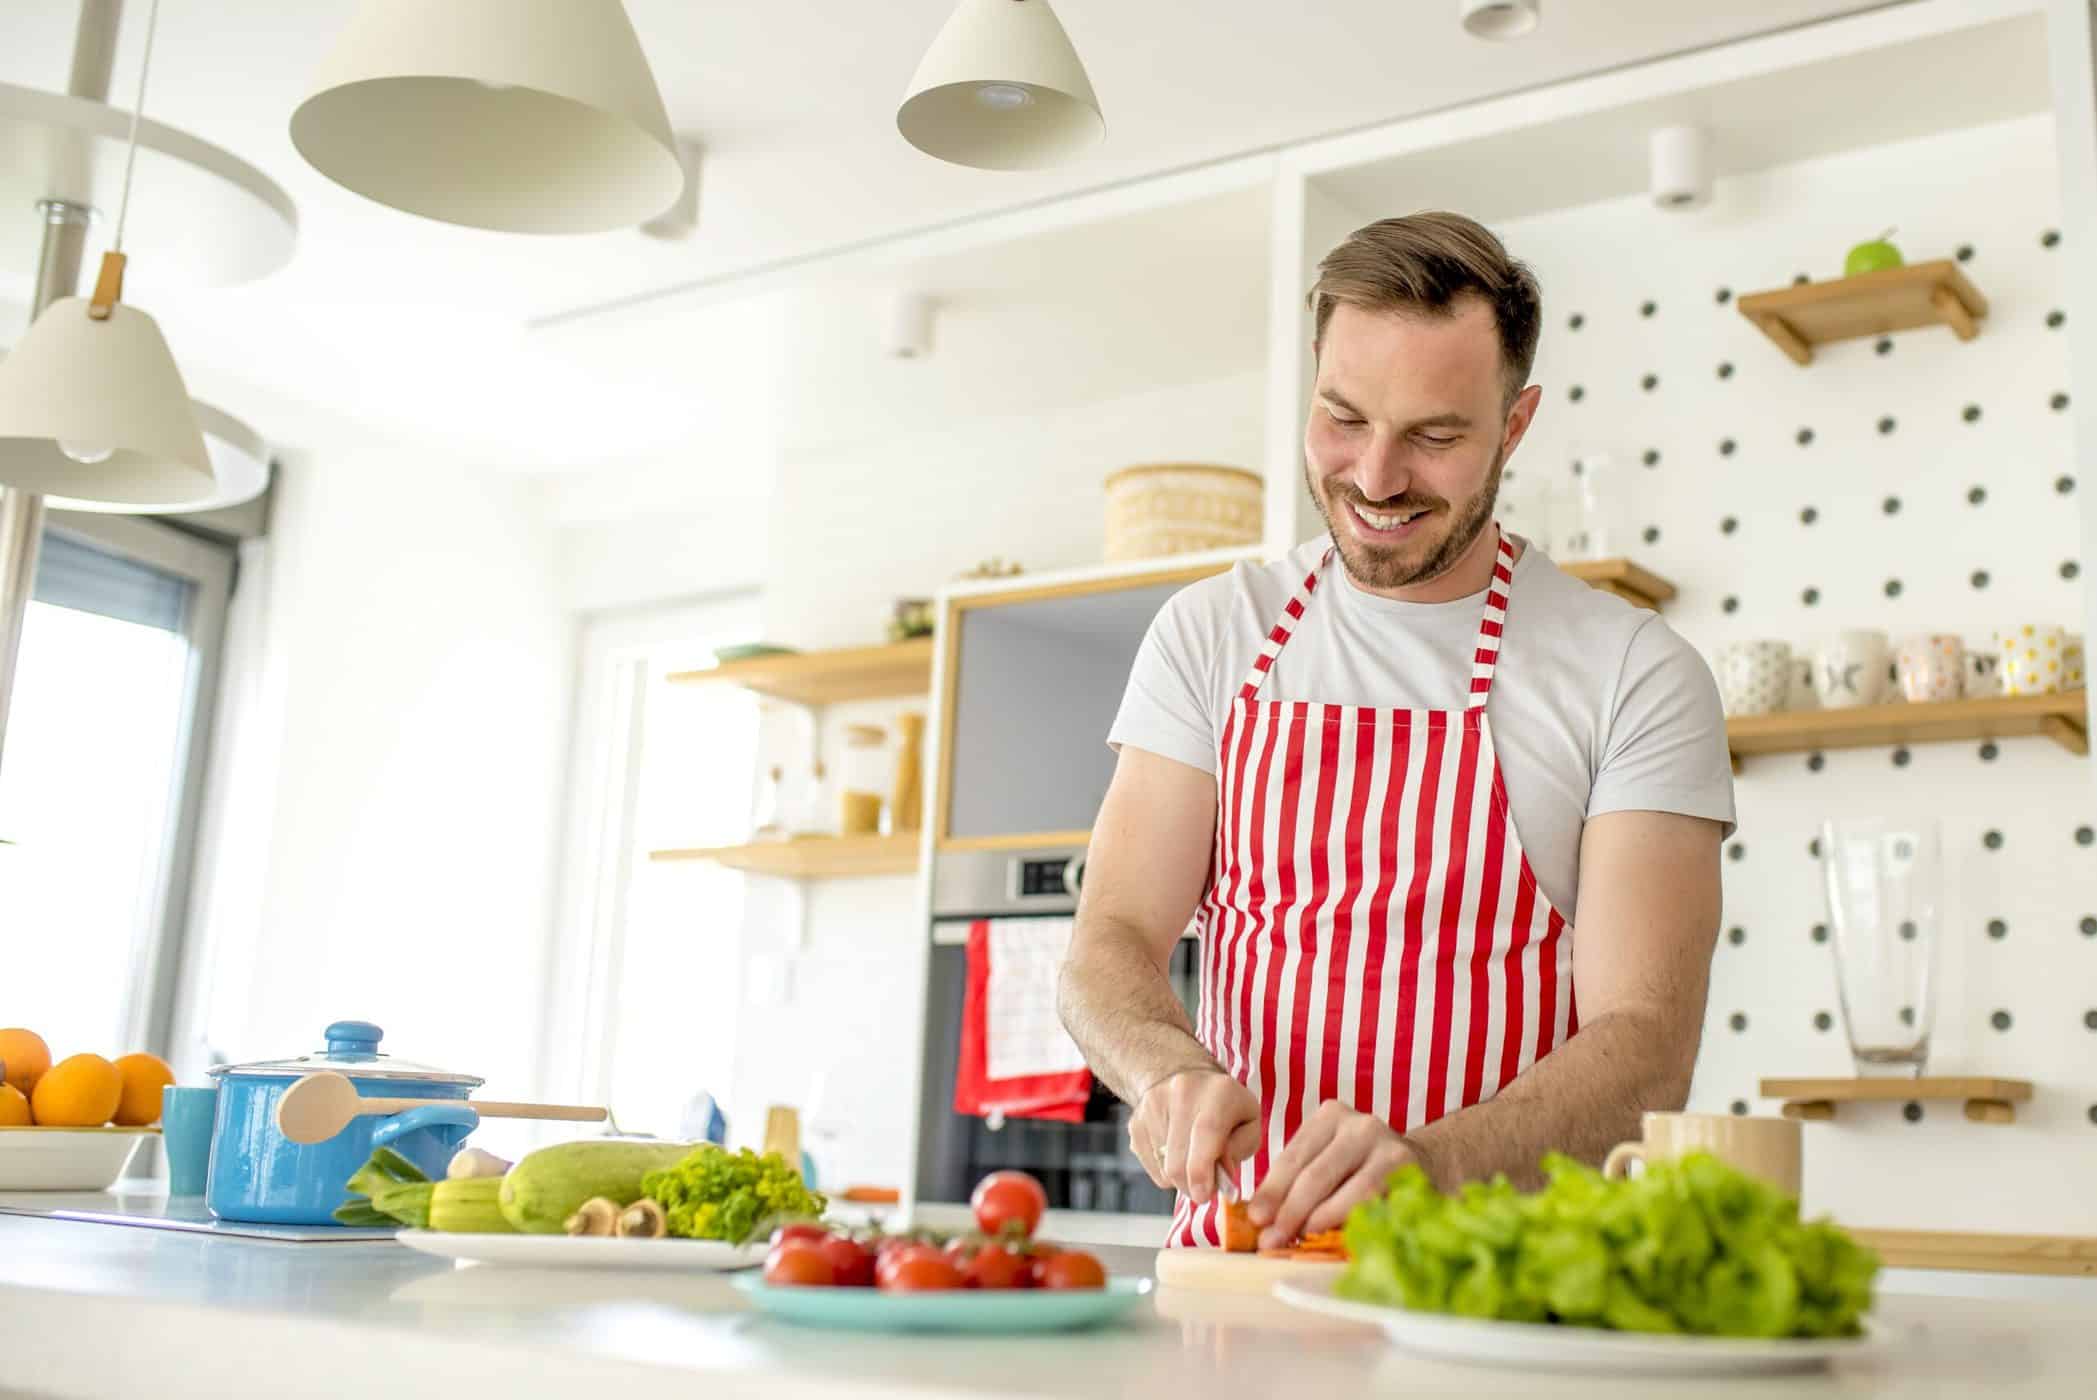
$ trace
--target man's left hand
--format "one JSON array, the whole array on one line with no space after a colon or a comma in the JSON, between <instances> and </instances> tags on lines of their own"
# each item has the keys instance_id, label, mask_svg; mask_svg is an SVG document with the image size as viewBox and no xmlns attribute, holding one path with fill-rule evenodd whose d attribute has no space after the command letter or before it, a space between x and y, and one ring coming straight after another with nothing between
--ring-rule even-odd
<instances>
[{"instance_id":1,"label":"man's left hand","mask_svg":"<svg viewBox=\"0 0 2097 1400\"><path fill-rule=\"evenodd\" d=\"M1404 1164L1418 1160L1410 1145L1385 1122L1332 1100L1320 1105L1273 1162L1250 1202L1251 1220L1263 1227L1259 1243L1261 1249L1287 1247L1302 1235L1339 1227L1357 1202L1383 1194L1388 1176Z\"/></svg>"}]
</instances>

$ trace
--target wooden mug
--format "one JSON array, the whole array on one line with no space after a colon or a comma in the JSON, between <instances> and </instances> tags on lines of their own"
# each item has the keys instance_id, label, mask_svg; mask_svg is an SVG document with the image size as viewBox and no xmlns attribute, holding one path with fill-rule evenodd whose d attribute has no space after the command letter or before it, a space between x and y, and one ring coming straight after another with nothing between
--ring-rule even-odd
<instances>
[{"instance_id":1,"label":"wooden mug","mask_svg":"<svg viewBox=\"0 0 2097 1400\"><path fill-rule=\"evenodd\" d=\"M1785 1118L1647 1111L1642 1117L1642 1141L1621 1143L1612 1149L1603 1164L1603 1176L1616 1180L1628 1174L1630 1163L1671 1158L1702 1150L1796 1198L1801 1190L1801 1131L1799 1123Z\"/></svg>"}]
</instances>

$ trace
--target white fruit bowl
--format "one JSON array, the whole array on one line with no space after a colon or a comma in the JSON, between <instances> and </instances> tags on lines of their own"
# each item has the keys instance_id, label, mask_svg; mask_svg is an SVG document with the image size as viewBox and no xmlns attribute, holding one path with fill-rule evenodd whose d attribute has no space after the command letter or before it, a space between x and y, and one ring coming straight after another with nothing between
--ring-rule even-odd
<instances>
[{"instance_id":1,"label":"white fruit bowl","mask_svg":"<svg viewBox=\"0 0 2097 1400\"><path fill-rule=\"evenodd\" d=\"M104 1127L78 1128L25 1126L0 1128L0 1191L66 1190L93 1191L109 1189L120 1177L141 1139L158 1132L157 1128Z\"/></svg>"}]
</instances>

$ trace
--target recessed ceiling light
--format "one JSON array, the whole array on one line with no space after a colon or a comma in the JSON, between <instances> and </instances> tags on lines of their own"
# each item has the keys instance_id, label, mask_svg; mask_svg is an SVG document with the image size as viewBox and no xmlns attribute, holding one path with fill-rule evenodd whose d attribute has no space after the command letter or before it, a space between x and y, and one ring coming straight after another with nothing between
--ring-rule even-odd
<instances>
[{"instance_id":1,"label":"recessed ceiling light","mask_svg":"<svg viewBox=\"0 0 2097 1400\"><path fill-rule=\"evenodd\" d=\"M1540 0L1459 0L1460 19L1464 28L1474 36L1491 40L1507 40L1524 36L1536 28L1540 21Z\"/></svg>"}]
</instances>

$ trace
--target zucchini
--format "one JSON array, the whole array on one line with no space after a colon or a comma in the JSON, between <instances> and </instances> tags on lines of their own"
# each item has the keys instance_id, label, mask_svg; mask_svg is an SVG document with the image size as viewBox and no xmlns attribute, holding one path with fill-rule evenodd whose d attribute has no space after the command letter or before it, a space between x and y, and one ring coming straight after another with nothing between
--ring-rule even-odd
<instances>
[{"instance_id":1,"label":"zucchini","mask_svg":"<svg viewBox=\"0 0 2097 1400\"><path fill-rule=\"evenodd\" d=\"M643 1176L675 1165L693 1150L693 1144L609 1139L592 1139L552 1145L526 1155L501 1178L498 1197L501 1214L515 1230L527 1233L562 1234L567 1219L585 1200L604 1196L622 1209L641 1197Z\"/></svg>"},{"instance_id":2,"label":"zucchini","mask_svg":"<svg viewBox=\"0 0 2097 1400\"><path fill-rule=\"evenodd\" d=\"M506 1233L515 1232L499 1207L500 1177L449 1179L433 1184L427 1222L431 1230L467 1233Z\"/></svg>"}]
</instances>

